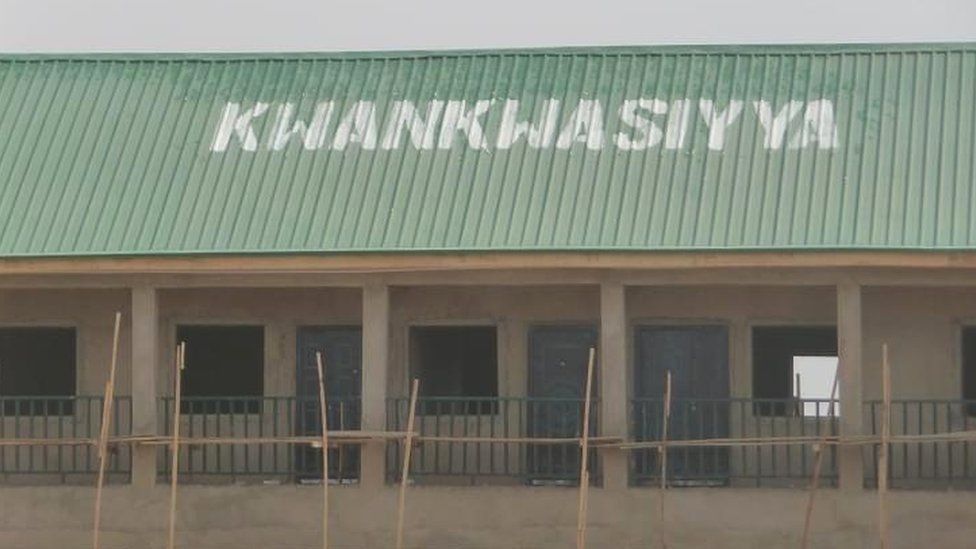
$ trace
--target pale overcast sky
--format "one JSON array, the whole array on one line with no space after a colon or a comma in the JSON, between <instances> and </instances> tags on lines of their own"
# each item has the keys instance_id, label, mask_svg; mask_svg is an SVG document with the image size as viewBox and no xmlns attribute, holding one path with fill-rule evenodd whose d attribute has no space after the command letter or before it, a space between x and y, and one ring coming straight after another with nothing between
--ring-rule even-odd
<instances>
[{"instance_id":1,"label":"pale overcast sky","mask_svg":"<svg viewBox=\"0 0 976 549\"><path fill-rule=\"evenodd\" d=\"M493 0L387 0L0 0L0 52L153 51L307 51L449 49L599 45L770 43L976 41L976 0L679 0L675 1L603 0Z\"/></svg>"}]
</instances>

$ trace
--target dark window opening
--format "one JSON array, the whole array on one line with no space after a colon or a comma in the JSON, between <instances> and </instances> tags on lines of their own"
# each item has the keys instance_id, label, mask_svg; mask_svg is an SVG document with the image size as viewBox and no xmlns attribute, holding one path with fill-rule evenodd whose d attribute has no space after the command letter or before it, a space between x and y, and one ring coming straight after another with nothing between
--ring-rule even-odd
<instances>
[{"instance_id":1,"label":"dark window opening","mask_svg":"<svg viewBox=\"0 0 976 549\"><path fill-rule=\"evenodd\" d=\"M968 326L963 328L962 339L962 399L969 401L976 401L976 326ZM976 402L966 404L966 413L970 416L976 416Z\"/></svg>"},{"instance_id":2,"label":"dark window opening","mask_svg":"<svg viewBox=\"0 0 976 549\"><path fill-rule=\"evenodd\" d=\"M258 413L264 391L264 326L177 326L177 342L186 342L185 369L182 373L182 394L184 398L181 407L181 412L190 414L247 413Z\"/></svg>"},{"instance_id":3,"label":"dark window opening","mask_svg":"<svg viewBox=\"0 0 976 549\"><path fill-rule=\"evenodd\" d=\"M462 327L413 327L410 332L412 376L419 379L419 392L421 397L436 397L422 402L420 414L483 414L494 413L497 403L489 400L498 396L497 338L495 326L466 326Z\"/></svg>"},{"instance_id":4,"label":"dark window opening","mask_svg":"<svg viewBox=\"0 0 976 549\"><path fill-rule=\"evenodd\" d=\"M0 396L3 400L3 414L9 416L25 416L70 415L74 413L74 400L76 381L76 333L74 328L17 327L0 329Z\"/></svg>"},{"instance_id":5,"label":"dark window opening","mask_svg":"<svg viewBox=\"0 0 976 549\"><path fill-rule=\"evenodd\" d=\"M755 404L755 413L762 415L805 415L810 411L803 407L795 406L788 402L796 396L795 375L800 369L796 366L806 357L837 357L837 335L836 328L832 326L777 326L775 327L754 327L752 334L753 374L753 396L761 401ZM827 408L815 405L813 410L823 410L823 416L827 413ZM831 372L823 372L827 377L831 377ZM806 365L809 366L815 362L808 360ZM823 363L824 368L829 368L829 364Z\"/></svg>"}]
</instances>

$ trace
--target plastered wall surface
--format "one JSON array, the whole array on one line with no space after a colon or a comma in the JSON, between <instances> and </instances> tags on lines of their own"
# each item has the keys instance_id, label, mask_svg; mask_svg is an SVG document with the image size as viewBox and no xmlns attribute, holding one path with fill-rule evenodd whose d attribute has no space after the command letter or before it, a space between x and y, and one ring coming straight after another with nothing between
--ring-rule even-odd
<instances>
[{"instance_id":1,"label":"plastered wall surface","mask_svg":"<svg viewBox=\"0 0 976 549\"><path fill-rule=\"evenodd\" d=\"M576 490L565 488L485 488L416 487L408 490L406 536L408 546L417 549L553 549L573 546L576 529ZM214 487L182 486L177 527L180 547L196 549L320 548L321 490L315 487ZM807 493L799 490L771 490L675 489L667 493L666 536L672 548L796 548L802 528ZM0 490L0 546L27 549L79 549L90 547L92 492L91 488L12 488ZM972 547L976 534L976 514L970 494L961 493L892 492L889 499L894 547L907 549L921 546L957 549ZM588 531L589 548L634 548L651 546L659 534L657 490L639 489L615 492L596 489L590 492ZM376 549L393 547L396 490L391 487L376 491L345 488L331 490L330 520L333 548ZM126 487L111 487L104 493L104 548L165 548L168 490L161 486L148 495L136 495ZM841 497L837 490L822 490L813 516L813 548L858 548L876 546L877 498L869 492Z\"/></svg>"}]
</instances>

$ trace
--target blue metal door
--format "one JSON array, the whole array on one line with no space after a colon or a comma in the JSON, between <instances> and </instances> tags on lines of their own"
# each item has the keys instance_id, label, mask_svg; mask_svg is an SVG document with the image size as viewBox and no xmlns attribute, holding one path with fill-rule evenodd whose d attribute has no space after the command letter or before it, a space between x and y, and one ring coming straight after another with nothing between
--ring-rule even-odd
<instances>
[{"instance_id":1,"label":"blue metal door","mask_svg":"<svg viewBox=\"0 0 976 549\"><path fill-rule=\"evenodd\" d=\"M636 330L635 413L634 422L637 436L645 440L660 439L663 416L666 372L670 371L672 379L670 416L668 436L670 440L716 438L728 437L730 415L728 357L728 332L725 326L642 326ZM729 448L697 448L672 448L668 454L668 481L675 485L722 484L727 482L729 471ZM658 451L635 453L636 470L646 478L659 477L660 467Z\"/></svg>"},{"instance_id":2,"label":"blue metal door","mask_svg":"<svg viewBox=\"0 0 976 549\"><path fill-rule=\"evenodd\" d=\"M581 430L589 349L597 344L597 329L587 326L548 326L533 328L530 333L528 399L526 413L529 437L579 437ZM580 456L579 446L575 444L533 445L527 449L529 479L533 482L574 482L579 478ZM591 435L596 432L598 406L592 404L590 417ZM593 396L599 393L596 385L597 377L594 372Z\"/></svg>"},{"instance_id":3,"label":"blue metal door","mask_svg":"<svg viewBox=\"0 0 976 549\"><path fill-rule=\"evenodd\" d=\"M325 370L325 377L329 430L359 430L361 417L361 329L357 327L308 326L299 328L298 334L296 392L296 432L300 435L321 435L321 423L316 352L322 353ZM329 451L329 478L340 481L358 480L359 472L360 452L358 446L342 446ZM321 479L322 473L321 450L301 445L296 451L296 476L300 479Z\"/></svg>"}]
</instances>

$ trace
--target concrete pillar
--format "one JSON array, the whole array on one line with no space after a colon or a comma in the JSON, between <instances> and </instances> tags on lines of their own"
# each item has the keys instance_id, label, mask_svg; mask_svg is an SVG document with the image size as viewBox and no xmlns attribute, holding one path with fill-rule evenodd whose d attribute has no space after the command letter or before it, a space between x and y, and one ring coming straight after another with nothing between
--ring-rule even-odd
<instances>
[{"instance_id":1,"label":"concrete pillar","mask_svg":"<svg viewBox=\"0 0 976 549\"><path fill-rule=\"evenodd\" d=\"M153 287L134 287L131 292L131 347L132 355L131 366L132 430L134 435L156 435L158 427L157 414L158 391L157 385L158 332L157 291ZM154 486L156 478L156 451L154 446L138 445L133 447L132 462L132 483L138 489L150 489Z\"/></svg>"},{"instance_id":2,"label":"concrete pillar","mask_svg":"<svg viewBox=\"0 0 976 549\"><path fill-rule=\"evenodd\" d=\"M837 320L839 372L840 434L844 436L856 436L862 434L863 422L862 399L862 310L861 289L858 284L844 282L837 287ZM863 480L864 476L861 450L860 446L841 446L838 451L839 484L841 489L847 491L858 491L863 489Z\"/></svg>"},{"instance_id":3,"label":"concrete pillar","mask_svg":"<svg viewBox=\"0 0 976 549\"><path fill-rule=\"evenodd\" d=\"M606 436L618 436L625 438L628 432L628 411L629 399L628 382L627 323L624 285L617 283L601 284L600 291L601 322L600 327L599 360L599 381L601 405L600 416L600 434ZM604 483L605 489L626 489L628 485L628 461L626 452L618 450L609 449L602 452Z\"/></svg>"},{"instance_id":4,"label":"concrete pillar","mask_svg":"<svg viewBox=\"0 0 976 549\"><path fill-rule=\"evenodd\" d=\"M363 350L362 381L362 428L367 431L381 431L386 429L386 403L388 382L387 377L389 362L389 289L384 285L367 285L363 290L362 304L363 308L362 323ZM378 488L383 486L385 481L385 444L381 442L369 442L364 445L361 466L361 486L368 488Z\"/></svg>"}]
</instances>

